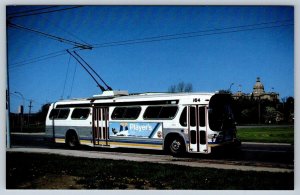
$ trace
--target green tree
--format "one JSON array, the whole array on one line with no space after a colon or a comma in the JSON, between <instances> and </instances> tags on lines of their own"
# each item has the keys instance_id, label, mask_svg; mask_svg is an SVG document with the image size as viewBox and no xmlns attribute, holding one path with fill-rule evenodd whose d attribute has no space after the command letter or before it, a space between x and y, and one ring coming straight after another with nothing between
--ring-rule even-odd
<instances>
[{"instance_id":1,"label":"green tree","mask_svg":"<svg viewBox=\"0 0 300 195\"><path fill-rule=\"evenodd\" d=\"M183 92L191 92L193 91L193 87L191 83L189 83L179 82L179 83L175 85L171 85L168 89L169 94L170 93Z\"/></svg>"},{"instance_id":2,"label":"green tree","mask_svg":"<svg viewBox=\"0 0 300 195\"><path fill-rule=\"evenodd\" d=\"M276 119L278 112L274 107L267 106L265 109L264 116L263 115L265 123L273 123L277 120Z\"/></svg>"},{"instance_id":3,"label":"green tree","mask_svg":"<svg viewBox=\"0 0 300 195\"><path fill-rule=\"evenodd\" d=\"M286 122L291 122L291 124L294 120L294 98L292 97L285 97L287 98L282 98L282 103L280 109L280 110L283 114L283 116Z\"/></svg>"},{"instance_id":4,"label":"green tree","mask_svg":"<svg viewBox=\"0 0 300 195\"><path fill-rule=\"evenodd\" d=\"M40 123L43 124L45 123L46 118L50 105L49 103L43 105L42 106L38 113L37 114L37 118Z\"/></svg>"}]
</instances>

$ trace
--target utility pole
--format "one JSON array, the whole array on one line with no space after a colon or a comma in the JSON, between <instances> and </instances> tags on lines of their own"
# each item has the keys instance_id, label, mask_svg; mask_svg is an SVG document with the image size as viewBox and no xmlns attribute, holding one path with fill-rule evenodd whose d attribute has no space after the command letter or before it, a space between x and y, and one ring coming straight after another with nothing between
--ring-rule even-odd
<instances>
[{"instance_id":1,"label":"utility pole","mask_svg":"<svg viewBox=\"0 0 300 195\"><path fill-rule=\"evenodd\" d=\"M30 100L30 103L28 107L29 107L28 120L28 129L29 127L29 120L31 112L31 108L33 107L32 104L33 100Z\"/></svg>"}]
</instances>

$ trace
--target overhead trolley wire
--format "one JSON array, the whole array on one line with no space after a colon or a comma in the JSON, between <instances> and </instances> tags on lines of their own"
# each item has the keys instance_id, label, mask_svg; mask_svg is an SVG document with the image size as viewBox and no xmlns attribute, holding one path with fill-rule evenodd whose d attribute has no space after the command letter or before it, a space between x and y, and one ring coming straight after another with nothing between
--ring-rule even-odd
<instances>
[{"instance_id":1,"label":"overhead trolley wire","mask_svg":"<svg viewBox=\"0 0 300 195\"><path fill-rule=\"evenodd\" d=\"M39 16L43 18L46 20L51 23L58 28L59 28L64 31L71 35L77 39L85 43L86 44L83 44L63 38L46 33L33 29L28 28L23 26L12 23L11 20L12 19L16 17L30 16L35 15L39 15L54 12L64 11L66 10L79 8L84 6L80 5L79 6L75 6L59 9L51 10L42 12L32 13L29 12L34 12L46 9L51 9L59 6L52 6L36 9L23 11L19 12L15 12L10 14L8 14L7 23L8 26L18 28L29 31L34 32L47 37L50 38L57 40L61 42L64 42L69 44L73 44L77 47L79 47L85 49L91 49L91 45L82 40L72 33L62 29L62 28L56 25L46 18L41 16ZM25 15L22 13L29 13L31 14L25 14Z\"/></svg>"},{"instance_id":2,"label":"overhead trolley wire","mask_svg":"<svg viewBox=\"0 0 300 195\"><path fill-rule=\"evenodd\" d=\"M36 60L43 59L45 57L51 56L57 54L64 52L65 52L65 48L64 50L56 51L57 52L52 52L48 54L43 55L36 57L21 61L9 64L12 66L25 63L30 62Z\"/></svg>"},{"instance_id":3,"label":"overhead trolley wire","mask_svg":"<svg viewBox=\"0 0 300 195\"><path fill-rule=\"evenodd\" d=\"M10 13L9 12L8 17L12 17L13 15L17 15L27 13L34 12L42 10L49 9L56 7L60 7L58 6L49 6L47 7L46 7L35 9L28 10L17 12Z\"/></svg>"},{"instance_id":4,"label":"overhead trolley wire","mask_svg":"<svg viewBox=\"0 0 300 195\"><path fill-rule=\"evenodd\" d=\"M11 69L20 67L33 63L49 59L64 55L67 55L67 53L65 49L62 50L54 52L44 55L36 57L21 61L14 63L9 64L9 69ZM80 50L77 48L72 48L73 52L74 51Z\"/></svg>"},{"instance_id":5,"label":"overhead trolley wire","mask_svg":"<svg viewBox=\"0 0 300 195\"><path fill-rule=\"evenodd\" d=\"M293 25L293 23L282 24L269 26L256 27L254 26L259 26L268 24L281 23L286 22L292 20L284 20L282 21L278 21L261 23L255 24L238 26L213 29L198 31L183 33L164 35L158 36L148 37L137 39L133 39L121 41L109 42L97 44L93 44L93 48L109 47L116 46L126 45L154 42L172 40L189 38L196 37L213 35L220 34L225 34L238 32L256 30L272 28ZM236 29L234 30L226 31L224 30L229 30L227 29ZM244 28L246 27L251 27L249 28ZM210 32L211 33L206 33L206 32ZM205 34L200 34L203 33Z\"/></svg>"},{"instance_id":6,"label":"overhead trolley wire","mask_svg":"<svg viewBox=\"0 0 300 195\"><path fill-rule=\"evenodd\" d=\"M90 45L90 44L86 42L74 34L68 31L57 25L56 24L45 17L40 15L39 17L40 17L45 20L49 23L56 27L57 28L65 32L75 38L88 45Z\"/></svg>"},{"instance_id":7,"label":"overhead trolley wire","mask_svg":"<svg viewBox=\"0 0 300 195\"><path fill-rule=\"evenodd\" d=\"M85 49L89 49L93 48L87 43L77 37L73 34L64 30L65 31L69 34L70 34L74 37L75 37L86 44L79 43L71 40L70 40L56 36L46 33L33 29L28 28L20 25L15 24L10 21L10 19L16 17L12 15L15 15L27 13L34 12L47 9L51 9L59 6L48 6L50 7L46 7L37 9L29 10L19 12L15 12L8 15L11 16L8 18L7 23L8 26L25 30L35 33L37 33L42 36L62 42L75 46L76 47L72 49L80 48ZM10 66L10 68L12 68L22 66L26 64L32 63L43 60L62 55L66 55L65 50L61 50L63 51L54 52L46 55L31 59L16 63L12 64L17 66ZM41 12L35 13L25 15L30 15L35 15L47 13L61 11L78 8L84 6L75 6L67 8L66 8L47 11L45 12ZM48 19L41 16L39 16L46 20L51 23ZM63 29L56 25L54 25L58 28ZM24 14L19 17L24 16L25 16ZM19 64L18 66L16 65Z\"/></svg>"},{"instance_id":8,"label":"overhead trolley wire","mask_svg":"<svg viewBox=\"0 0 300 195\"><path fill-rule=\"evenodd\" d=\"M120 41L109 42L97 44L95 44L89 45L93 48L109 47L127 45L138 44L152 42L164 41L171 40L188 38L204 36L233 33L237 32L257 30L263 29L280 27L293 25L293 23L281 24L282 23L288 22L292 22L292 20L282 20L280 21L276 21L260 23L253 24L228 27L222 28L210 29L206 30L189 32L183 33L164 35L149 37L142 38L138 39L132 39ZM44 56L37 57L40 58L35 60L31 59L34 61L28 61L20 62L19 61L18 66L16 64L18 63L12 64L17 66L9 67L13 68L39 61L47 59L52 57L46 57L47 55L45 57L45 59ZM55 55L55 51L54 53L48 54L54 57L61 55L65 55L66 53ZM266 25L275 24L280 23L278 25L264 26L261 25ZM81 49L76 47L72 49ZM65 50L61 51L58 52L65 52ZM226 30L232 30L230 31L224 31Z\"/></svg>"},{"instance_id":9,"label":"overhead trolley wire","mask_svg":"<svg viewBox=\"0 0 300 195\"><path fill-rule=\"evenodd\" d=\"M13 64L8 67L10 69L12 69L20 67L33 63L49 59L64 55L68 54L66 53L65 50L62 51L55 52L45 55L34 58L19 62Z\"/></svg>"},{"instance_id":10,"label":"overhead trolley wire","mask_svg":"<svg viewBox=\"0 0 300 195\"><path fill-rule=\"evenodd\" d=\"M47 11L34 13L24 14L14 16L8 17L8 19L12 19L14 18L21 17L30 16L43 14L56 12L68 10L72 9L76 9L84 6L74 6L72 7L71 7L59 9ZM47 9L46 7L45 9Z\"/></svg>"},{"instance_id":11,"label":"overhead trolley wire","mask_svg":"<svg viewBox=\"0 0 300 195\"><path fill-rule=\"evenodd\" d=\"M16 24L12 23L13 22L8 21L8 26L25 30L39 34L48 38L52 39L69 44L70 44L76 47L84 49L92 49L92 46L80 43L70 40L53 35L46 33L33 29L29 28Z\"/></svg>"}]
</instances>

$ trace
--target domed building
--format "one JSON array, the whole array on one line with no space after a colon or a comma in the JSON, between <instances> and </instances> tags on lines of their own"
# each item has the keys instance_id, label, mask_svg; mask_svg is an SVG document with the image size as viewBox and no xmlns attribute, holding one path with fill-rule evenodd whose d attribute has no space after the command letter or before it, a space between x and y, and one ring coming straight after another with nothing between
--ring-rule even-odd
<instances>
[{"instance_id":1,"label":"domed building","mask_svg":"<svg viewBox=\"0 0 300 195\"><path fill-rule=\"evenodd\" d=\"M253 88L253 95L255 96L259 96L265 94L264 87L264 86L260 81L260 77L257 77L256 83L255 84Z\"/></svg>"},{"instance_id":2,"label":"domed building","mask_svg":"<svg viewBox=\"0 0 300 195\"><path fill-rule=\"evenodd\" d=\"M253 92L249 94L242 93L240 89L237 93L233 94L233 98L235 99L246 98L260 99L262 100L266 99L271 101L275 101L279 100L279 94L275 92L265 92L264 87L260 80L260 76L259 78L258 76L256 82L253 87Z\"/></svg>"}]
</instances>

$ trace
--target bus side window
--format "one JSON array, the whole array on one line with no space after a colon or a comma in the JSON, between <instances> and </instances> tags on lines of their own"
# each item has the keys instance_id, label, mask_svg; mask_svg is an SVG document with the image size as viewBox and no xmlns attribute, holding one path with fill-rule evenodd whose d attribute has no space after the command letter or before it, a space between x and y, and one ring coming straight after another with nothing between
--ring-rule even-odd
<instances>
[{"instance_id":1,"label":"bus side window","mask_svg":"<svg viewBox=\"0 0 300 195\"><path fill-rule=\"evenodd\" d=\"M68 109L60 109L59 114L57 118L58 119L67 119L70 112L70 110Z\"/></svg>"},{"instance_id":2,"label":"bus side window","mask_svg":"<svg viewBox=\"0 0 300 195\"><path fill-rule=\"evenodd\" d=\"M165 106L167 107L162 107L162 109L160 113L159 118L172 119L174 118L177 112L178 108L177 106Z\"/></svg>"},{"instance_id":3,"label":"bus side window","mask_svg":"<svg viewBox=\"0 0 300 195\"><path fill-rule=\"evenodd\" d=\"M53 109L50 114L49 117L51 119L67 119L70 111L70 109Z\"/></svg>"},{"instance_id":4,"label":"bus side window","mask_svg":"<svg viewBox=\"0 0 300 195\"><path fill-rule=\"evenodd\" d=\"M137 119L141 111L141 107L127 107L126 111L123 116L124 119Z\"/></svg>"},{"instance_id":5,"label":"bus side window","mask_svg":"<svg viewBox=\"0 0 300 195\"><path fill-rule=\"evenodd\" d=\"M113 112L111 118L114 119L118 119L122 118L123 115L126 109L125 107L116 107Z\"/></svg>"},{"instance_id":6,"label":"bus side window","mask_svg":"<svg viewBox=\"0 0 300 195\"><path fill-rule=\"evenodd\" d=\"M59 109L52 109L49 116L49 119L56 119L57 118L59 113Z\"/></svg>"},{"instance_id":7,"label":"bus side window","mask_svg":"<svg viewBox=\"0 0 300 195\"><path fill-rule=\"evenodd\" d=\"M75 108L73 111L72 116L71 114L71 119L80 120L84 120L88 118L90 111L90 109L88 108Z\"/></svg>"},{"instance_id":8,"label":"bus side window","mask_svg":"<svg viewBox=\"0 0 300 195\"><path fill-rule=\"evenodd\" d=\"M146 109L143 117L146 119L158 118L159 114L161 110L161 106L148 106L150 107L146 107L148 108Z\"/></svg>"},{"instance_id":9,"label":"bus side window","mask_svg":"<svg viewBox=\"0 0 300 195\"><path fill-rule=\"evenodd\" d=\"M181 125L186 127L187 125L187 107L185 107L182 112L180 118L180 123ZM194 127L196 125L195 114L195 107L190 107L190 126Z\"/></svg>"},{"instance_id":10,"label":"bus side window","mask_svg":"<svg viewBox=\"0 0 300 195\"><path fill-rule=\"evenodd\" d=\"M182 112L180 118L180 124L185 127L187 126L187 107L185 107Z\"/></svg>"},{"instance_id":11,"label":"bus side window","mask_svg":"<svg viewBox=\"0 0 300 195\"><path fill-rule=\"evenodd\" d=\"M155 119L153 120L162 119L173 119L175 116L177 112L178 108L177 106L149 106L145 111L144 115L144 119Z\"/></svg>"},{"instance_id":12,"label":"bus side window","mask_svg":"<svg viewBox=\"0 0 300 195\"><path fill-rule=\"evenodd\" d=\"M113 120L118 119L122 119L120 120L127 119L132 120L137 119L141 111L141 107L116 107L113 112L111 116L111 117Z\"/></svg>"}]
</instances>

